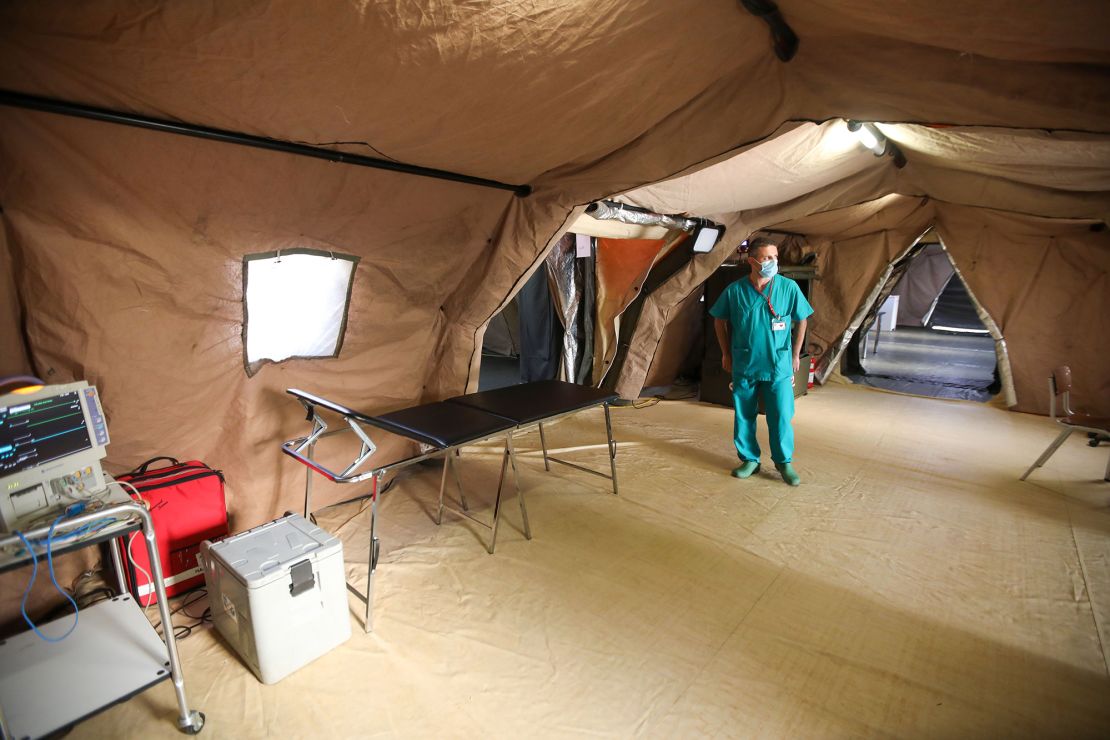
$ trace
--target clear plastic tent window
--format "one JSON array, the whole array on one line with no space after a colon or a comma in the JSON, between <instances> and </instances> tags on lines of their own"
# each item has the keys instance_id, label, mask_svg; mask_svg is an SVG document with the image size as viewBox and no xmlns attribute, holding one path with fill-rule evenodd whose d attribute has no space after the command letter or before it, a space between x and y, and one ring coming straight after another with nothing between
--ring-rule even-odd
<instances>
[{"instance_id":1,"label":"clear plastic tent window","mask_svg":"<svg viewBox=\"0 0 1110 740\"><path fill-rule=\"evenodd\" d=\"M336 357L341 349L354 270L359 258L312 250L294 250L244 256L244 338L248 373L253 373L263 361L279 362L291 358Z\"/></svg>"}]
</instances>

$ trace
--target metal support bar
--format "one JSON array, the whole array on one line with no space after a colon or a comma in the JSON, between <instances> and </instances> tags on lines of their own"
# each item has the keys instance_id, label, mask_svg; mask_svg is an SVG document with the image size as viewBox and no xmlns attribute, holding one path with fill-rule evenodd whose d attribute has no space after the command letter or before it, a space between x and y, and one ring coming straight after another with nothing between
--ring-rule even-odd
<instances>
[{"instance_id":1,"label":"metal support bar","mask_svg":"<svg viewBox=\"0 0 1110 740\"><path fill-rule=\"evenodd\" d=\"M524 532L526 539L531 540L532 538L523 492L520 486L519 477L515 456L515 452L513 444L512 433L507 436L507 450L512 468L514 483L521 512Z\"/></svg>"},{"instance_id":2,"label":"metal support bar","mask_svg":"<svg viewBox=\"0 0 1110 740\"><path fill-rule=\"evenodd\" d=\"M515 185L463 174L308 145L193 124L156 118L0 89L0 105L46 112L148 129L163 132L246 146L341 163L361 166L509 191L521 198L530 195L532 188L528 185Z\"/></svg>"},{"instance_id":3,"label":"metal support bar","mask_svg":"<svg viewBox=\"0 0 1110 740\"><path fill-rule=\"evenodd\" d=\"M508 441L506 445L505 453L502 457L502 462L499 477L497 491L495 498L492 524L491 531L491 538L487 549L490 554L493 554L495 546L500 516L500 508L505 476L509 455ZM507 438L511 438L511 432L508 433Z\"/></svg>"},{"instance_id":4,"label":"metal support bar","mask_svg":"<svg viewBox=\"0 0 1110 740\"><path fill-rule=\"evenodd\" d=\"M548 458L552 462L558 463L575 469L607 479L612 479L610 475L605 474L599 471L573 463L552 456Z\"/></svg>"},{"instance_id":5,"label":"metal support bar","mask_svg":"<svg viewBox=\"0 0 1110 740\"><path fill-rule=\"evenodd\" d=\"M607 441L607 447L610 464L611 474L607 475L599 471L560 459L553 456L548 451L542 422L538 423L541 444L544 460L545 470L550 471L550 462L554 462L613 481L613 494L618 495L618 488L615 463L617 448L613 437L610 410L610 405L605 402L604 407ZM575 411L548 418L547 422L556 419L576 413L579 409Z\"/></svg>"},{"instance_id":6,"label":"metal support bar","mask_svg":"<svg viewBox=\"0 0 1110 740\"><path fill-rule=\"evenodd\" d=\"M152 518L146 509L137 505L131 505L137 510L143 522L143 531L153 583L157 597L157 601L170 663L172 681L177 699L180 713L177 723L179 730L187 734L197 734L203 727L205 718L203 714L189 709L185 693L184 678L177 649L171 613L168 604L168 597L165 591L161 561L156 541L155 530Z\"/></svg>"},{"instance_id":7,"label":"metal support bar","mask_svg":"<svg viewBox=\"0 0 1110 740\"><path fill-rule=\"evenodd\" d=\"M442 515L445 510L471 521L491 531L490 540L486 548L491 555L494 551L500 515L500 506L506 478L507 466L511 465L516 490L520 505L524 532L526 539L532 539L530 527L523 495L520 485L511 431L506 437L492 519L489 523L464 510L457 509L445 503L445 486L448 466L452 469L460 494L460 499L465 507L464 489L459 478L454 454L447 454L442 475L435 521L438 526L442 523Z\"/></svg>"},{"instance_id":8,"label":"metal support bar","mask_svg":"<svg viewBox=\"0 0 1110 740\"><path fill-rule=\"evenodd\" d=\"M460 501L463 510L468 512L469 508L465 495L465 494L458 471L457 458L461 457L461 448L456 448L454 454L456 461L452 462L451 467L459 493Z\"/></svg>"},{"instance_id":9,"label":"metal support bar","mask_svg":"<svg viewBox=\"0 0 1110 740\"><path fill-rule=\"evenodd\" d=\"M1047 461L1071 434L1075 430L1071 429L1064 429L1041 455L1020 478L1020 480L1026 480L1029 475L1037 468L1042 467Z\"/></svg>"},{"instance_id":10,"label":"metal support bar","mask_svg":"<svg viewBox=\"0 0 1110 740\"><path fill-rule=\"evenodd\" d=\"M121 538L114 538L107 543L107 545L112 563L116 575L117 595L124 595L128 590L120 547L122 546Z\"/></svg>"},{"instance_id":11,"label":"metal support bar","mask_svg":"<svg viewBox=\"0 0 1110 740\"><path fill-rule=\"evenodd\" d=\"M611 471L611 476L613 484L613 494L618 496L617 476L615 463L617 451L617 447L613 438L610 411L610 404L604 403L604 409L606 425L607 439L609 447L609 451Z\"/></svg>"},{"instance_id":12,"label":"metal support bar","mask_svg":"<svg viewBox=\"0 0 1110 740\"><path fill-rule=\"evenodd\" d=\"M313 471L311 468L306 468L305 498L304 503L304 517L307 521L312 514L311 504L310 502L312 489ZM311 458L315 451L315 441L307 446L308 457Z\"/></svg>"},{"instance_id":13,"label":"metal support bar","mask_svg":"<svg viewBox=\"0 0 1110 740\"><path fill-rule=\"evenodd\" d=\"M344 477L348 476L358 469L366 459L375 453L377 449L376 445L372 441L362 428L352 419L348 417L345 420L350 428L360 439L362 444L359 455L344 471L341 475Z\"/></svg>"},{"instance_id":14,"label":"metal support bar","mask_svg":"<svg viewBox=\"0 0 1110 740\"><path fill-rule=\"evenodd\" d=\"M369 531L368 576L365 598L365 608L364 631L368 633L372 631L373 619L372 611L374 578L379 555L378 540L376 536L376 526L377 504L379 489L380 474L375 474L372 479L370 524Z\"/></svg>"},{"instance_id":15,"label":"metal support bar","mask_svg":"<svg viewBox=\"0 0 1110 740\"><path fill-rule=\"evenodd\" d=\"M550 471L550 467L548 463L548 454L542 421L538 425L542 451L544 459L545 471Z\"/></svg>"}]
</instances>

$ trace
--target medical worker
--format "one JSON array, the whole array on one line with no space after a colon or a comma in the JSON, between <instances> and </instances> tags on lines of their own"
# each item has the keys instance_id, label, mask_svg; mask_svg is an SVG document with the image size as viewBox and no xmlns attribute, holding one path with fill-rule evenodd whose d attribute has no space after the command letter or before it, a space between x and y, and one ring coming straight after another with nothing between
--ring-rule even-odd
<instances>
[{"instance_id":1,"label":"medical worker","mask_svg":"<svg viewBox=\"0 0 1110 740\"><path fill-rule=\"evenodd\" d=\"M761 450L756 435L758 397L762 397L767 419L772 460L784 481L793 486L799 485L800 479L793 467L794 437L791 424L794 411L793 377L798 369L808 318L814 311L795 282L778 274L778 245L769 238L756 238L750 244L745 257L751 268L750 275L729 285L710 310L722 354L722 366L731 376L735 415L734 442L741 464L731 471L734 477L744 479L760 471Z\"/></svg>"}]
</instances>

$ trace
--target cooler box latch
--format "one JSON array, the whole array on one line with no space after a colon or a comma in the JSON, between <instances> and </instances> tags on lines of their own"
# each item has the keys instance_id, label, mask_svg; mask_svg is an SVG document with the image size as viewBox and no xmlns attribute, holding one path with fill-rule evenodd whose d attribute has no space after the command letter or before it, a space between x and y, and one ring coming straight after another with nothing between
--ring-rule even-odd
<instances>
[{"instance_id":1,"label":"cooler box latch","mask_svg":"<svg viewBox=\"0 0 1110 740\"><path fill-rule=\"evenodd\" d=\"M305 560L291 566L290 574L291 582L289 588L291 596L295 597L313 588L315 584L315 578L313 572L311 560Z\"/></svg>"}]
</instances>

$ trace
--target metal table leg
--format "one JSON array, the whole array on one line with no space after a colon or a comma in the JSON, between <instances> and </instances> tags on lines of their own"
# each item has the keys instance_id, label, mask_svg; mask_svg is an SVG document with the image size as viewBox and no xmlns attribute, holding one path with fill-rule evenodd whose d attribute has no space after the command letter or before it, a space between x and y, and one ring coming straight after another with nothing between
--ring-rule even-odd
<instances>
[{"instance_id":1,"label":"metal table leg","mask_svg":"<svg viewBox=\"0 0 1110 740\"><path fill-rule=\"evenodd\" d=\"M502 462L494 505L493 518L491 530L491 537L487 549L490 554L494 552L500 516L501 502L509 458L509 442L507 438L505 451L502 457Z\"/></svg>"},{"instance_id":2,"label":"metal table leg","mask_svg":"<svg viewBox=\"0 0 1110 740\"><path fill-rule=\"evenodd\" d=\"M616 451L616 445L612 435L612 430L610 414L610 405L606 402L604 406L608 447L611 467L611 473L613 485L613 491L614 495L618 495L618 489L616 469L615 465Z\"/></svg>"},{"instance_id":3,"label":"metal table leg","mask_svg":"<svg viewBox=\"0 0 1110 740\"><path fill-rule=\"evenodd\" d=\"M369 532L368 576L365 598L365 612L364 629L366 633L372 631L372 624L373 618L372 611L374 578L379 555L379 543L376 534L376 520L380 478L381 474L375 474L372 478L371 507L371 514Z\"/></svg>"},{"instance_id":4,"label":"metal table leg","mask_svg":"<svg viewBox=\"0 0 1110 740\"><path fill-rule=\"evenodd\" d=\"M311 513L310 499L311 495L312 487L313 470L310 468L306 468L305 500L304 503L304 519L309 520ZM314 454L315 442L309 444L307 449L308 457L312 458Z\"/></svg>"},{"instance_id":5,"label":"metal table leg","mask_svg":"<svg viewBox=\"0 0 1110 740\"><path fill-rule=\"evenodd\" d=\"M545 471L550 471L547 449L543 427L543 423L539 422L539 432L543 454L545 469Z\"/></svg>"},{"instance_id":6,"label":"metal table leg","mask_svg":"<svg viewBox=\"0 0 1110 740\"><path fill-rule=\"evenodd\" d=\"M466 499L465 494L458 471L457 459L461 457L461 448L455 448L455 459L452 464L451 467L459 493L460 503L463 511L468 511L469 507Z\"/></svg>"},{"instance_id":7,"label":"metal table leg","mask_svg":"<svg viewBox=\"0 0 1110 740\"><path fill-rule=\"evenodd\" d=\"M523 491L520 485L512 437L512 433L510 432L507 439L507 450L512 469L515 487L521 511L524 531L526 539L532 539L529 521L527 513Z\"/></svg>"}]
</instances>

